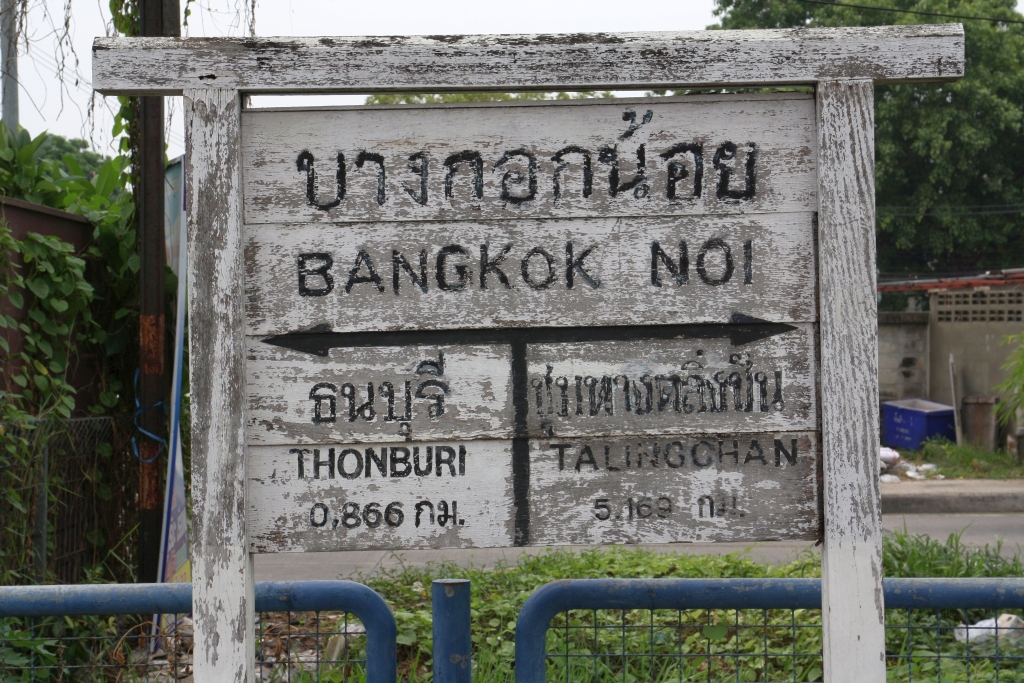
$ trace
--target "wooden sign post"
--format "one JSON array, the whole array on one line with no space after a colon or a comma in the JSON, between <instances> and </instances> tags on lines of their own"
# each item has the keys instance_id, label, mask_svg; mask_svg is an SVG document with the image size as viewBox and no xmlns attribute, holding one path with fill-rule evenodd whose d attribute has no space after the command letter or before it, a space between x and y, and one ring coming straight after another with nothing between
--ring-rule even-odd
<instances>
[{"instance_id":1,"label":"wooden sign post","mask_svg":"<svg viewBox=\"0 0 1024 683\"><path fill-rule=\"evenodd\" d=\"M104 94L185 94L191 294L194 601L196 680L253 680L253 553L265 552L823 538L824 668L828 683L885 680L879 493L873 165L873 84L959 78L964 66L962 28L942 26L571 36L271 39L97 39L94 49L94 84ZM244 109L243 95L256 93L695 88L810 85L813 92L698 95L675 98L317 109Z\"/></svg>"}]
</instances>

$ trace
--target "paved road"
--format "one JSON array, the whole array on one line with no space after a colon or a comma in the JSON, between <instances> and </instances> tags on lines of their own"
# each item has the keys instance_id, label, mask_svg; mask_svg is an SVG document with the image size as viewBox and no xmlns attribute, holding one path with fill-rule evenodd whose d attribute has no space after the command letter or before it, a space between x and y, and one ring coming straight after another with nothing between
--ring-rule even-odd
<instances>
[{"instance_id":1,"label":"paved road","mask_svg":"<svg viewBox=\"0 0 1024 683\"><path fill-rule=\"evenodd\" d=\"M257 556L255 562L256 580L287 580L353 578L370 575L384 567L396 567L402 564L417 566L448 559L462 565L493 566L502 561L515 562L521 554L543 552L543 548L507 548L475 550L430 550L404 551L399 554L386 551L361 551L330 553L286 553ZM906 527L910 532L924 534L944 540L953 532L962 531L961 541L966 545L978 547L1004 540L1003 555L1019 553L1024 546L1024 513L1009 514L892 514L883 516L883 525L887 531ZM660 551L687 554L724 554L747 550L751 559L762 562L783 563L793 559L802 551L813 546L808 543L775 542L756 544L680 544L643 546Z\"/></svg>"}]
</instances>

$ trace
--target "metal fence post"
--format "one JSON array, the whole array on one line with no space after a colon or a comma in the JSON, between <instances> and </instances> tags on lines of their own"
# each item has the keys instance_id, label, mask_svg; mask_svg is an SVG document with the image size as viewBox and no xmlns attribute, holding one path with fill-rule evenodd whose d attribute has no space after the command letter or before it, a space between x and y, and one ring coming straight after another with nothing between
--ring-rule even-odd
<instances>
[{"instance_id":1,"label":"metal fence post","mask_svg":"<svg viewBox=\"0 0 1024 683\"><path fill-rule=\"evenodd\" d=\"M435 683L471 683L471 650L470 581L463 579L443 579L433 581L432 586L433 620L433 679Z\"/></svg>"}]
</instances>

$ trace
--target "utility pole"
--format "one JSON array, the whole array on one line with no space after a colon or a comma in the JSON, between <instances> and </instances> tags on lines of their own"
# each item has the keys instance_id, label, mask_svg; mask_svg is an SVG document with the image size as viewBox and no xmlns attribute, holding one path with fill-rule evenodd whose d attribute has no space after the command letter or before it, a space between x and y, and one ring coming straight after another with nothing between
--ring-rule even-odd
<instances>
[{"instance_id":1,"label":"utility pole","mask_svg":"<svg viewBox=\"0 0 1024 683\"><path fill-rule=\"evenodd\" d=\"M165 171L164 160L164 102L162 96L139 98L139 127L140 141L138 179L139 184L136 201L140 263L140 342L139 353L140 375L136 396L143 411L138 420L144 431L163 441L144 435L140 437L139 538L138 581L157 582L163 510L163 458L167 457L165 413L166 390L164 377L165 363L164 271L166 264L164 225L165 221L164 196ZM148 37L180 37L178 0L142 0L140 7L140 35Z\"/></svg>"},{"instance_id":2,"label":"utility pole","mask_svg":"<svg viewBox=\"0 0 1024 683\"><path fill-rule=\"evenodd\" d=\"M18 13L18 0L2 0L0 11L0 58L2 62L2 119L9 131L17 133L19 126L18 58L17 53Z\"/></svg>"}]
</instances>

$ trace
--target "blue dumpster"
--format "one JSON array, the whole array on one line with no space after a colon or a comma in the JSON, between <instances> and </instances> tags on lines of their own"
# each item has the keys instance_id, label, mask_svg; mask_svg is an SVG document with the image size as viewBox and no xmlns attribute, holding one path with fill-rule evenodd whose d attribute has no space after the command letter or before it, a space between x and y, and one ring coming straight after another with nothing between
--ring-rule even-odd
<instances>
[{"instance_id":1,"label":"blue dumpster","mask_svg":"<svg viewBox=\"0 0 1024 683\"><path fill-rule=\"evenodd\" d=\"M955 441L955 422L953 406L920 399L905 399L893 401L883 402L882 406L883 416L883 444L892 448L919 449L924 441L931 437L940 436Z\"/></svg>"}]
</instances>

